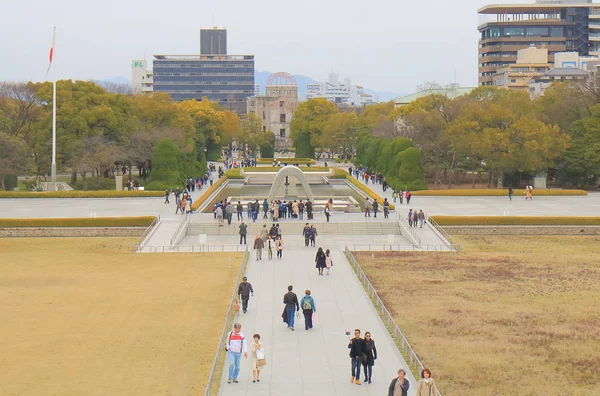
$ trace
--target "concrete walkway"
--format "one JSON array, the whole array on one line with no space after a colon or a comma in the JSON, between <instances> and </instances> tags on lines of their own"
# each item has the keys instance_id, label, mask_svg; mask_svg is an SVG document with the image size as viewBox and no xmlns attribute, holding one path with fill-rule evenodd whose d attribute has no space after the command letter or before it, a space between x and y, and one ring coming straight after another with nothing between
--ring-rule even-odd
<instances>
[{"instance_id":1,"label":"concrete walkway","mask_svg":"<svg viewBox=\"0 0 600 396\"><path fill-rule=\"evenodd\" d=\"M399 368L409 370L342 252L338 249L333 250L334 265L331 275L318 276L314 261L316 248L286 248L282 260L266 260L266 253L263 260L257 262L253 251L246 274L255 291L255 295L250 300L248 314L241 314L236 320L242 324L242 331L250 344L253 333L259 333L266 352L267 364L261 372L261 383L252 383L251 360L242 358L239 384L227 384L227 363L225 366L220 396L263 396L300 395L309 396L364 395L379 396L386 395L389 384ZM356 328L371 332L378 351L378 358L373 369L373 383L358 385L349 383L351 374L346 332ZM305 289L310 289L317 308L317 320L313 329L305 332L303 316L295 322L296 331L290 331L282 321L283 297L290 283L301 300ZM410 372L408 378L411 384L410 395L414 395L417 383Z\"/></svg>"}]
</instances>

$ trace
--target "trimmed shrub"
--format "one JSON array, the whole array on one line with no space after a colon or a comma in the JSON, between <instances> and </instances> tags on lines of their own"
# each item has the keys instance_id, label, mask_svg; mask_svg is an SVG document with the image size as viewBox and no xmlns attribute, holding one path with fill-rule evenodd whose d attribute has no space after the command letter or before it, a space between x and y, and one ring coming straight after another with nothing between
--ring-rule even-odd
<instances>
[{"instance_id":1,"label":"trimmed shrub","mask_svg":"<svg viewBox=\"0 0 600 396\"><path fill-rule=\"evenodd\" d=\"M346 176L344 178L365 193L372 199L378 201L381 207L381 210L383 210L383 205L384 199L378 195L373 191L365 185L353 177L348 174L350 173L344 172ZM389 202L389 206L390 210L394 210L395 206L393 203Z\"/></svg>"},{"instance_id":2,"label":"trimmed shrub","mask_svg":"<svg viewBox=\"0 0 600 396\"><path fill-rule=\"evenodd\" d=\"M164 138L159 141L155 147L152 158L152 169L150 183L147 185L147 189L163 189L168 187L179 186L185 181L184 166L184 154L175 144L170 138Z\"/></svg>"},{"instance_id":3,"label":"trimmed shrub","mask_svg":"<svg viewBox=\"0 0 600 396\"><path fill-rule=\"evenodd\" d=\"M450 190L437 190L415 191L410 192L415 196L508 196L508 189L452 189ZM558 190L548 189L544 190L540 189L533 189L533 196L585 196L589 194L583 190L576 190L572 189L566 190ZM513 197L524 196L526 191L522 189L515 189L513 192Z\"/></svg>"},{"instance_id":4,"label":"trimmed shrub","mask_svg":"<svg viewBox=\"0 0 600 396\"><path fill-rule=\"evenodd\" d=\"M23 227L148 227L156 218L152 216L141 216L139 217L113 217L91 218L8 218L0 219L0 227L12 228Z\"/></svg>"},{"instance_id":5,"label":"trimmed shrub","mask_svg":"<svg viewBox=\"0 0 600 396\"><path fill-rule=\"evenodd\" d=\"M267 140L268 140L265 144L260 146L260 151L261 157L268 158L273 158L274 156L275 144L276 139L274 134L269 133L268 135L267 133Z\"/></svg>"},{"instance_id":6,"label":"trimmed shrub","mask_svg":"<svg viewBox=\"0 0 600 396\"><path fill-rule=\"evenodd\" d=\"M212 193L218 189L228 178L225 176L223 176L213 183L213 185L208 188L202 196L192 202L191 209L194 211L198 210L202 203L208 199Z\"/></svg>"},{"instance_id":7,"label":"trimmed shrub","mask_svg":"<svg viewBox=\"0 0 600 396\"><path fill-rule=\"evenodd\" d=\"M244 178L241 174L241 168L233 168L224 172L224 177L226 177L228 179L244 179Z\"/></svg>"},{"instance_id":8,"label":"trimmed shrub","mask_svg":"<svg viewBox=\"0 0 600 396\"><path fill-rule=\"evenodd\" d=\"M310 134L300 134L294 141L294 145L296 157L301 158L315 158L315 149L311 142Z\"/></svg>"},{"instance_id":9,"label":"trimmed shrub","mask_svg":"<svg viewBox=\"0 0 600 396\"><path fill-rule=\"evenodd\" d=\"M34 192L0 192L0 198L128 198L151 197L159 197L163 196L163 192L159 191L89 191L76 191L71 191Z\"/></svg>"},{"instance_id":10,"label":"trimmed shrub","mask_svg":"<svg viewBox=\"0 0 600 396\"><path fill-rule=\"evenodd\" d=\"M14 190L18 185L18 179L16 174L8 174L3 177L4 187L5 191L14 191Z\"/></svg>"},{"instance_id":11,"label":"trimmed shrub","mask_svg":"<svg viewBox=\"0 0 600 396\"><path fill-rule=\"evenodd\" d=\"M437 216L430 216L434 220L441 226L451 226L474 225L486 226L505 225L600 225L600 217L584 217L562 216L553 217L539 216Z\"/></svg>"},{"instance_id":12,"label":"trimmed shrub","mask_svg":"<svg viewBox=\"0 0 600 396\"><path fill-rule=\"evenodd\" d=\"M313 159L307 158L289 158L285 157L287 158L277 158L282 164L285 163L291 164L296 163L303 164L310 163L311 165L316 163L317 162ZM259 158L256 160L257 164L266 165L271 165L273 162L273 157L269 158Z\"/></svg>"}]
</instances>

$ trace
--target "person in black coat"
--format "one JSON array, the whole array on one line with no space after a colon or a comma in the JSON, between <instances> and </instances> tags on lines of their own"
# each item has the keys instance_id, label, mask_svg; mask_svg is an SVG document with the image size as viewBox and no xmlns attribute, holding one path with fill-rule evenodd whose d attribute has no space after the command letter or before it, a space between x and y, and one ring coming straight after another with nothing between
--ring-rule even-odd
<instances>
[{"instance_id":1,"label":"person in black coat","mask_svg":"<svg viewBox=\"0 0 600 396\"><path fill-rule=\"evenodd\" d=\"M370 384L372 379L372 369L374 362L377 358L377 352L374 340L371 337L371 333L366 331L364 340L365 342L365 358L363 358L362 363L364 370L365 381Z\"/></svg>"},{"instance_id":2,"label":"person in black coat","mask_svg":"<svg viewBox=\"0 0 600 396\"><path fill-rule=\"evenodd\" d=\"M320 247L317 252L315 259L316 267L318 270L318 275L323 276L323 270L326 266L326 256L321 247Z\"/></svg>"},{"instance_id":3,"label":"person in black coat","mask_svg":"<svg viewBox=\"0 0 600 396\"><path fill-rule=\"evenodd\" d=\"M392 380L388 390L388 396L408 396L408 390L410 386L409 381L405 377L405 370L401 369L398 372L398 376Z\"/></svg>"}]
</instances>

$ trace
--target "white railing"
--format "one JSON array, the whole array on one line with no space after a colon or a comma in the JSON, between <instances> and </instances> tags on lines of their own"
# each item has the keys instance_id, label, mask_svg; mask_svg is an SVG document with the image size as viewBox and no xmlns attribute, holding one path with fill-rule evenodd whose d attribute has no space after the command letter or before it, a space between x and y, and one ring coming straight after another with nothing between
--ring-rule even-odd
<instances>
[{"instance_id":1,"label":"white railing","mask_svg":"<svg viewBox=\"0 0 600 396\"><path fill-rule=\"evenodd\" d=\"M172 237L170 241L170 246L173 247L178 244L183 238L186 234L190 221L190 215L185 215L183 219L178 226Z\"/></svg>"},{"instance_id":2,"label":"white railing","mask_svg":"<svg viewBox=\"0 0 600 396\"><path fill-rule=\"evenodd\" d=\"M151 237L158 227L158 225L160 222L160 215L153 220L153 221L146 229L143 233L141 237L140 242L137 244L133 245L133 251L136 252L140 252L145 246L145 245Z\"/></svg>"},{"instance_id":3,"label":"white railing","mask_svg":"<svg viewBox=\"0 0 600 396\"><path fill-rule=\"evenodd\" d=\"M426 221L429 228L433 230L444 243L449 247L458 252L460 249L460 245L453 243L450 234L446 231L433 219L426 215Z\"/></svg>"},{"instance_id":4,"label":"white railing","mask_svg":"<svg viewBox=\"0 0 600 396\"><path fill-rule=\"evenodd\" d=\"M232 244L228 245L204 244L205 245L191 246L183 246L179 245L173 246L144 246L143 248L139 248L138 251L144 253L195 253L218 252L241 252L246 251L247 247L246 245L240 245Z\"/></svg>"},{"instance_id":5,"label":"white railing","mask_svg":"<svg viewBox=\"0 0 600 396\"><path fill-rule=\"evenodd\" d=\"M354 270L359 280L372 301L376 309L379 313L391 336L397 343L408 358L408 363L420 373L424 368L423 364L403 333L399 328L394 320L392 315L383 302L372 284L356 259L346 245L345 254ZM442 396L438 390L438 396Z\"/></svg>"},{"instance_id":6,"label":"white railing","mask_svg":"<svg viewBox=\"0 0 600 396\"><path fill-rule=\"evenodd\" d=\"M219 344L216 351L206 387L204 392L204 396L210 396L213 386L220 387L220 383L214 383L217 381L216 370L223 370L223 366L219 364L219 358L224 355L224 348L227 336L230 326L230 322L233 318L233 304L237 294L239 284L244 273L250 257L249 253L246 249L237 277L235 284L234 284L230 300L230 303L221 334Z\"/></svg>"},{"instance_id":7,"label":"white railing","mask_svg":"<svg viewBox=\"0 0 600 396\"><path fill-rule=\"evenodd\" d=\"M399 213L397 213L397 221L399 222L400 226L405 233L408 234L414 245L415 245L420 248L421 244L421 239L415 230L410 227L407 223L406 219Z\"/></svg>"},{"instance_id":8,"label":"white railing","mask_svg":"<svg viewBox=\"0 0 600 396\"><path fill-rule=\"evenodd\" d=\"M372 252L399 251L428 252L446 252L457 251L452 247L445 245L423 245L419 246L413 245L387 244L357 244L347 243L346 246L352 251L367 251Z\"/></svg>"}]
</instances>

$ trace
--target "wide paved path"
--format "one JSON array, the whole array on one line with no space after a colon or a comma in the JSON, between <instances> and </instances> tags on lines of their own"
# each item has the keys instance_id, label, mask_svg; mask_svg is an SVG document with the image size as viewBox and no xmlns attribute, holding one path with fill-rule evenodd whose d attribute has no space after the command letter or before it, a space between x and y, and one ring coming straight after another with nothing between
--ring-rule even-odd
<instances>
[{"instance_id":1,"label":"wide paved path","mask_svg":"<svg viewBox=\"0 0 600 396\"><path fill-rule=\"evenodd\" d=\"M250 344L253 333L259 333L266 352L267 364L261 373L261 383L252 383L250 358L242 360L239 384L227 384L227 364L220 393L224 396L268 396L294 395L315 396L364 395L381 396L386 395L387 387L399 368L407 368L405 361L401 356L341 250L333 250L334 265L331 275L318 276L314 262L315 248L296 247L284 250L283 260L263 260L257 262L253 251L246 274L255 291L255 295L250 300L248 314L241 314L236 320L242 324L242 330ZM371 332L378 351L378 358L373 369L373 383L358 385L349 383L351 374L346 332L356 328ZM317 307L317 320L313 329L305 332L303 316L297 320L295 331L290 331L282 321L283 297L291 283L300 300L306 288L311 290ZM414 377L409 373L413 393L416 388Z\"/></svg>"}]
</instances>

